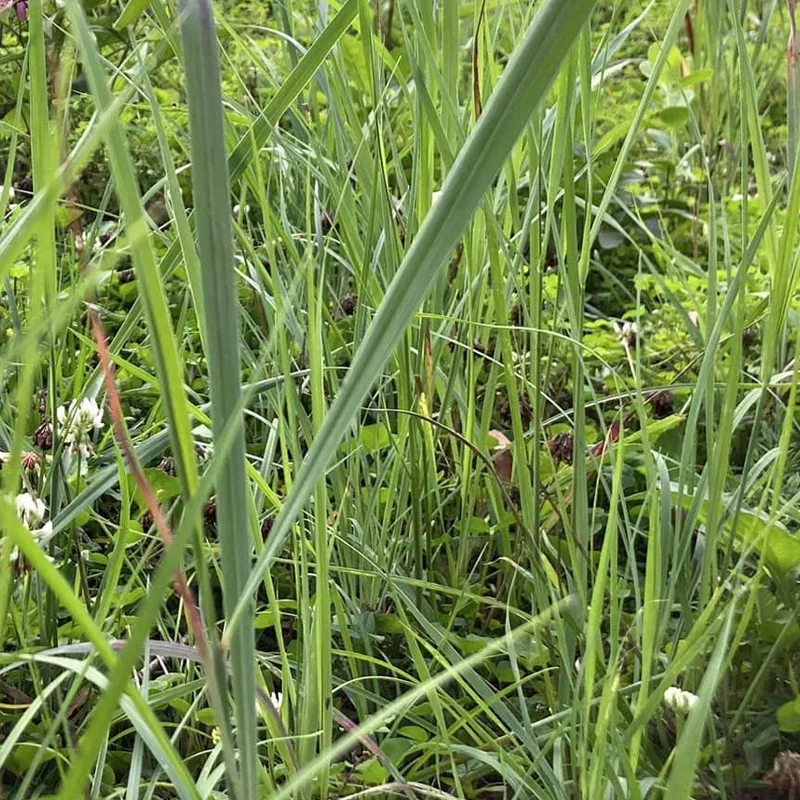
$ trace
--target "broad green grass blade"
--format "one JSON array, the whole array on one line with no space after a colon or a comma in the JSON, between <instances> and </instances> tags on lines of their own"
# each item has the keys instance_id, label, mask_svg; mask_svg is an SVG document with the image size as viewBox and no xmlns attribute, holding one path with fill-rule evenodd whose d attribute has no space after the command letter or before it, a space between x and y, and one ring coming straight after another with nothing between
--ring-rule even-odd
<instances>
[{"instance_id":1,"label":"broad green grass blade","mask_svg":"<svg viewBox=\"0 0 800 800\"><path fill-rule=\"evenodd\" d=\"M216 487L218 532L221 549L223 585L223 605L226 616L231 614L243 592L250 569L253 542L248 515L248 485L245 470L245 445L240 405L240 364L238 338L238 304L229 200L230 190L225 148L225 138L217 40L213 8L209 0L183 0L180 5L182 38L184 47L193 168L192 172L207 339L210 394L212 405L212 427L215 439L219 438L230 420L238 419L237 431ZM256 797L258 782L255 677L255 648L251 606L248 616L231 639L230 648L233 690L236 705L237 737L244 798Z\"/></svg>"},{"instance_id":2,"label":"broad green grass blade","mask_svg":"<svg viewBox=\"0 0 800 800\"><path fill-rule=\"evenodd\" d=\"M270 542L260 556L234 612L228 619L226 638L230 637L241 616L250 605L253 592L317 481L322 475L360 404L433 282L438 271L454 247L536 107L544 98L563 60L594 7L594 0L579 0L566 4L558 0L550 0L540 10L514 55L478 123L460 152L446 180L439 200L429 214L404 259L382 302L323 425L309 451L284 507L275 524Z\"/></svg>"},{"instance_id":3,"label":"broad green grass blade","mask_svg":"<svg viewBox=\"0 0 800 800\"><path fill-rule=\"evenodd\" d=\"M191 497L197 485L196 457L193 448L186 397L183 392L183 369L171 323L169 308L149 238L147 217L140 197L136 175L120 120L113 120L106 135L110 164L125 222L125 227L142 293L157 374L164 390L162 395L184 497ZM69 2L67 10L73 33L97 107L102 112L111 108L114 102L92 34L81 6L78 2ZM109 712L127 685L128 674L119 674L110 685L102 700L103 713L96 713L91 737L85 737L80 751L61 790L67 794L80 791L91 767L93 749L95 753L103 744L102 728L110 719ZM198 580L203 596L210 598L204 562L200 554L200 545L196 541ZM121 662L130 661L139 654L129 651ZM223 696L218 686L215 696ZM209 674L209 680L214 681L216 676Z\"/></svg>"}]
</instances>

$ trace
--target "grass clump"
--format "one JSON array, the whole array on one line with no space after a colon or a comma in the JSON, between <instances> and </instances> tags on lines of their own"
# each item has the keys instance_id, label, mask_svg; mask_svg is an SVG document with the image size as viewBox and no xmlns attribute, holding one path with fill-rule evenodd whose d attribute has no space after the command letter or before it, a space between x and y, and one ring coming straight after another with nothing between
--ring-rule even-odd
<instances>
[{"instance_id":1,"label":"grass clump","mask_svg":"<svg viewBox=\"0 0 800 800\"><path fill-rule=\"evenodd\" d=\"M0 797L183 798L711 798L794 797L799 781L798 626L797 221L800 202L794 2L519 2L315 6L198 0L97 3L0 2L2 127L0 367Z\"/></svg>"}]
</instances>

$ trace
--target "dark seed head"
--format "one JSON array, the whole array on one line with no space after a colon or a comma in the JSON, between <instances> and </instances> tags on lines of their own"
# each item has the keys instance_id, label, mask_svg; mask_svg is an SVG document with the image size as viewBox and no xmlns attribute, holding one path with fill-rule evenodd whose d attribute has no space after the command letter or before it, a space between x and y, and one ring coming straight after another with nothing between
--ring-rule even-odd
<instances>
[{"instance_id":1,"label":"dark seed head","mask_svg":"<svg viewBox=\"0 0 800 800\"><path fill-rule=\"evenodd\" d=\"M742 338L742 343L744 348L748 349L752 347L756 344L758 337L758 333L755 327L748 327L743 331Z\"/></svg>"},{"instance_id":2,"label":"dark seed head","mask_svg":"<svg viewBox=\"0 0 800 800\"><path fill-rule=\"evenodd\" d=\"M26 471L32 471L41 465L41 458L37 453L30 451L21 453L20 463Z\"/></svg>"},{"instance_id":3,"label":"dark seed head","mask_svg":"<svg viewBox=\"0 0 800 800\"><path fill-rule=\"evenodd\" d=\"M175 458L171 456L165 456L158 465L158 469L168 475L173 477L177 475Z\"/></svg>"},{"instance_id":4,"label":"dark seed head","mask_svg":"<svg viewBox=\"0 0 800 800\"><path fill-rule=\"evenodd\" d=\"M320 226L323 234L327 234L335 227L336 223L335 215L333 212L325 211L320 214Z\"/></svg>"},{"instance_id":5,"label":"dark seed head","mask_svg":"<svg viewBox=\"0 0 800 800\"><path fill-rule=\"evenodd\" d=\"M206 523L210 526L215 526L217 522L217 504L216 497L211 497L206 503L204 507L204 518Z\"/></svg>"},{"instance_id":6,"label":"dark seed head","mask_svg":"<svg viewBox=\"0 0 800 800\"><path fill-rule=\"evenodd\" d=\"M31 194L33 189L33 182L32 175L25 175L17 181L14 185L15 190L24 194Z\"/></svg>"},{"instance_id":7,"label":"dark seed head","mask_svg":"<svg viewBox=\"0 0 800 800\"><path fill-rule=\"evenodd\" d=\"M572 464L574 456L574 438L572 434L568 432L562 432L548 442L548 448L550 453L556 464L565 463Z\"/></svg>"},{"instance_id":8,"label":"dark seed head","mask_svg":"<svg viewBox=\"0 0 800 800\"><path fill-rule=\"evenodd\" d=\"M519 396L520 415L523 425L526 426L530 423L532 416L532 408L528 395L522 392ZM500 403L498 411L501 417L505 423L510 425L512 422L511 405L507 397L504 397Z\"/></svg>"},{"instance_id":9,"label":"dark seed head","mask_svg":"<svg viewBox=\"0 0 800 800\"><path fill-rule=\"evenodd\" d=\"M656 419L662 419L668 417L673 413L674 403L674 399L672 393L666 389L655 394L650 397L650 402L653 414Z\"/></svg>"},{"instance_id":10,"label":"dark seed head","mask_svg":"<svg viewBox=\"0 0 800 800\"><path fill-rule=\"evenodd\" d=\"M42 450L51 450L53 445L53 430L52 425L48 422L44 422L36 428L32 438L34 445Z\"/></svg>"},{"instance_id":11,"label":"dark seed head","mask_svg":"<svg viewBox=\"0 0 800 800\"><path fill-rule=\"evenodd\" d=\"M486 345L481 344L478 340L475 340L473 344L473 351L476 355L488 358L492 358L495 352L496 342L494 338L491 338Z\"/></svg>"},{"instance_id":12,"label":"dark seed head","mask_svg":"<svg viewBox=\"0 0 800 800\"><path fill-rule=\"evenodd\" d=\"M776 790L785 793L787 797L794 798L800 790L800 753L789 751L784 751L775 758L772 771L762 779Z\"/></svg>"},{"instance_id":13,"label":"dark seed head","mask_svg":"<svg viewBox=\"0 0 800 800\"><path fill-rule=\"evenodd\" d=\"M342 315L348 317L354 315L358 306L358 294L352 293L342 296L339 300L339 307L340 305Z\"/></svg>"},{"instance_id":14,"label":"dark seed head","mask_svg":"<svg viewBox=\"0 0 800 800\"><path fill-rule=\"evenodd\" d=\"M270 516L264 519L261 524L261 533L263 538L266 539L271 532L274 525L274 518Z\"/></svg>"}]
</instances>

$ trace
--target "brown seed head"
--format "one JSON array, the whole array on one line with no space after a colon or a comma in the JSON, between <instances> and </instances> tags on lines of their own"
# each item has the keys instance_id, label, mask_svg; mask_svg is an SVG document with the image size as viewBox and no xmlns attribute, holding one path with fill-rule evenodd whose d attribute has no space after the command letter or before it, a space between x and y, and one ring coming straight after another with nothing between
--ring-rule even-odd
<instances>
[{"instance_id":1,"label":"brown seed head","mask_svg":"<svg viewBox=\"0 0 800 800\"><path fill-rule=\"evenodd\" d=\"M342 296L339 300L342 315L348 317L354 315L357 309L358 303L358 294L353 293Z\"/></svg>"},{"instance_id":2,"label":"brown seed head","mask_svg":"<svg viewBox=\"0 0 800 800\"><path fill-rule=\"evenodd\" d=\"M215 495L207 501L204 507L204 519L207 524L212 527L216 525L217 521L217 503Z\"/></svg>"},{"instance_id":3,"label":"brown seed head","mask_svg":"<svg viewBox=\"0 0 800 800\"><path fill-rule=\"evenodd\" d=\"M574 438L572 434L568 432L562 432L551 439L548 443L548 448L550 453L556 464L565 463L572 464L574 456Z\"/></svg>"},{"instance_id":4,"label":"brown seed head","mask_svg":"<svg viewBox=\"0 0 800 800\"><path fill-rule=\"evenodd\" d=\"M666 389L654 394L650 398L650 402L653 414L656 419L662 419L669 416L673 413L674 405L674 398L671 392Z\"/></svg>"},{"instance_id":5,"label":"brown seed head","mask_svg":"<svg viewBox=\"0 0 800 800\"><path fill-rule=\"evenodd\" d=\"M800 792L800 753L789 751L784 751L775 758L772 771L764 776L764 781L777 790L785 793L788 798L796 798Z\"/></svg>"},{"instance_id":6,"label":"brown seed head","mask_svg":"<svg viewBox=\"0 0 800 800\"><path fill-rule=\"evenodd\" d=\"M53 429L51 423L47 422L44 422L38 426L34 432L32 439L35 446L42 450L51 450L53 445Z\"/></svg>"},{"instance_id":7,"label":"brown seed head","mask_svg":"<svg viewBox=\"0 0 800 800\"><path fill-rule=\"evenodd\" d=\"M21 464L26 471L32 471L39 467L41 463L41 458L37 453L30 451L26 451L21 454Z\"/></svg>"}]
</instances>

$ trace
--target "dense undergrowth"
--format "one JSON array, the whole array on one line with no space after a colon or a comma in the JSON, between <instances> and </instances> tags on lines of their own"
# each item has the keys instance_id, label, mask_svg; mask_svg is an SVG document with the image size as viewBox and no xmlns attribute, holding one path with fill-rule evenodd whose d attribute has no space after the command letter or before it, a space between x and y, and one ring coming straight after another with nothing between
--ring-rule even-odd
<instances>
[{"instance_id":1,"label":"dense undergrowth","mask_svg":"<svg viewBox=\"0 0 800 800\"><path fill-rule=\"evenodd\" d=\"M206 1L0 0L0 393L0 797L186 798L324 797L527 798L791 798L800 790L800 710L797 569L800 563L797 396L800 95L791 2L775 0L459 2L217 3L215 35Z\"/></svg>"}]
</instances>

